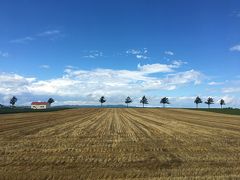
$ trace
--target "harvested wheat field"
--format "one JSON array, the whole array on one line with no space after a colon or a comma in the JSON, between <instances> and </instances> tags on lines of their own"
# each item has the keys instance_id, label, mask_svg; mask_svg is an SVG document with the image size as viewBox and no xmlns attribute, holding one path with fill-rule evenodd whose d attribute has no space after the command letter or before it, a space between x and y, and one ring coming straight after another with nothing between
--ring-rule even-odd
<instances>
[{"instance_id":1,"label":"harvested wheat field","mask_svg":"<svg viewBox=\"0 0 240 180\"><path fill-rule=\"evenodd\" d=\"M101 108L87 108L85 109L63 110L63 111L43 113L27 113L4 115L0 115L0 179L122 179L195 179L240 179L240 116L235 116L206 112L178 109L145 109L139 108L133 109Z\"/></svg>"}]
</instances>

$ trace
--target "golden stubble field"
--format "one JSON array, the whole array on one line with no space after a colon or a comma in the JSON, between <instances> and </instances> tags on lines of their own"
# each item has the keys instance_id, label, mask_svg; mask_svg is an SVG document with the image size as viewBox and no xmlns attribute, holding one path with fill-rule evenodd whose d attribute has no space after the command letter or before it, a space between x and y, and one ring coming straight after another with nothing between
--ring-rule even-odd
<instances>
[{"instance_id":1,"label":"golden stubble field","mask_svg":"<svg viewBox=\"0 0 240 180\"><path fill-rule=\"evenodd\" d=\"M0 115L0 179L121 179L208 179L240 179L240 116L235 116L190 110L174 109L120 109L106 108L100 109L90 108L82 109L68 110L45 113L28 113L5 115Z\"/></svg>"}]
</instances>

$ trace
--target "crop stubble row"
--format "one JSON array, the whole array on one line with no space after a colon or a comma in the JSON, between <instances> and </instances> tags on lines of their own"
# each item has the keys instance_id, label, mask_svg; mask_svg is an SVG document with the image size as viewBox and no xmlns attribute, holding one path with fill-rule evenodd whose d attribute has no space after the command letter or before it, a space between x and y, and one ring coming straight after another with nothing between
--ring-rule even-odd
<instances>
[{"instance_id":1,"label":"crop stubble row","mask_svg":"<svg viewBox=\"0 0 240 180\"><path fill-rule=\"evenodd\" d=\"M78 178L83 179L90 178L94 179L99 178L113 179L118 178L166 178L178 177L182 179L186 177L211 178L240 178L240 120L239 116L233 116L195 111L175 109L119 109L103 108L101 109L87 109L67 110L57 112L41 113L31 113L11 115L0 115L0 174L7 179L13 179L17 177L21 179L35 178L46 179L73 179Z\"/></svg>"}]
</instances>

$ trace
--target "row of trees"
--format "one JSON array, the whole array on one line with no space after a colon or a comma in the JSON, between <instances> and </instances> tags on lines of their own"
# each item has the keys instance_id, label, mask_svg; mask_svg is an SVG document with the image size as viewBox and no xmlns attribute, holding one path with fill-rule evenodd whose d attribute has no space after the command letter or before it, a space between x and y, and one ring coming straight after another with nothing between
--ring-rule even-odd
<instances>
[{"instance_id":1,"label":"row of trees","mask_svg":"<svg viewBox=\"0 0 240 180\"><path fill-rule=\"evenodd\" d=\"M211 106L209 105L214 104L214 102L213 98L209 97L205 102L206 105L207 103L208 107L209 109L210 107ZM198 108L198 104L201 104L202 102L202 100L198 95L194 101L195 105L196 103L196 108ZM225 102L222 98L219 102L221 107L221 109L224 104L225 106Z\"/></svg>"},{"instance_id":2,"label":"row of trees","mask_svg":"<svg viewBox=\"0 0 240 180\"><path fill-rule=\"evenodd\" d=\"M169 99L167 97L163 97L160 101L161 105L162 103L164 108L166 104L170 104ZM198 95L194 101L195 105L196 103L196 108L198 108L198 105L204 102L202 100ZM213 98L209 97L205 102L208 106L209 109L210 107L211 106L209 105L214 104L214 102ZM146 96L143 96L141 100L140 101L140 102L144 108L145 104L148 104L148 98L147 100ZM10 103L13 107L14 106L18 99L14 96L10 99ZM128 96L125 100L126 105L127 103L127 108L129 104L133 102L131 98ZM103 103L107 102L106 101L105 97L103 95L99 100L100 104L101 102L101 108L103 104ZM225 106L225 101L222 99L218 102L220 102L221 109L224 104ZM51 104L55 101L54 100L53 98L49 98L47 102L50 104Z\"/></svg>"},{"instance_id":3,"label":"row of trees","mask_svg":"<svg viewBox=\"0 0 240 180\"><path fill-rule=\"evenodd\" d=\"M140 101L140 102L143 106L143 108L145 104L148 104L148 100L147 100L146 96L143 96L141 100ZM105 97L103 95L99 100L100 104L101 102L101 108L103 104L103 103L107 102L106 101ZM128 96L125 100L125 102L127 105L128 108L128 104L132 103L132 99ZM166 98L168 103L169 103L167 98Z\"/></svg>"},{"instance_id":4,"label":"row of trees","mask_svg":"<svg viewBox=\"0 0 240 180\"><path fill-rule=\"evenodd\" d=\"M164 108L166 104L170 104L169 99L166 97L165 97L160 100L161 105L162 103ZM214 102L213 98L209 97L206 101L206 102L204 103L208 105L208 108L210 108L210 105L213 104L214 104ZM140 99L140 103L142 104L143 108L145 104L148 104L148 98L147 100L146 96L143 96L141 100ZM198 95L194 101L195 105L196 103L196 108L198 108L198 104L202 103L202 100ZM128 104L132 103L132 99L128 96L125 100L125 102L127 105L128 108ZM99 100L100 104L101 102L101 106L102 108L102 104L106 102L106 100L104 96L102 96ZM220 101L221 109L224 104L225 106L225 102L222 98Z\"/></svg>"}]
</instances>

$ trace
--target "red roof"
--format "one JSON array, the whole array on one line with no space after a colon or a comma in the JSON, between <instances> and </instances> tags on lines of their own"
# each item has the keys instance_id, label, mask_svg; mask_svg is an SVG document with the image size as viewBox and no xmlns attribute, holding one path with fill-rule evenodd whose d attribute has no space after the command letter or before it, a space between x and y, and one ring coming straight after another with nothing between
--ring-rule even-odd
<instances>
[{"instance_id":1,"label":"red roof","mask_svg":"<svg viewBox=\"0 0 240 180\"><path fill-rule=\"evenodd\" d=\"M46 102L32 102L31 105L48 105L50 103Z\"/></svg>"}]
</instances>

